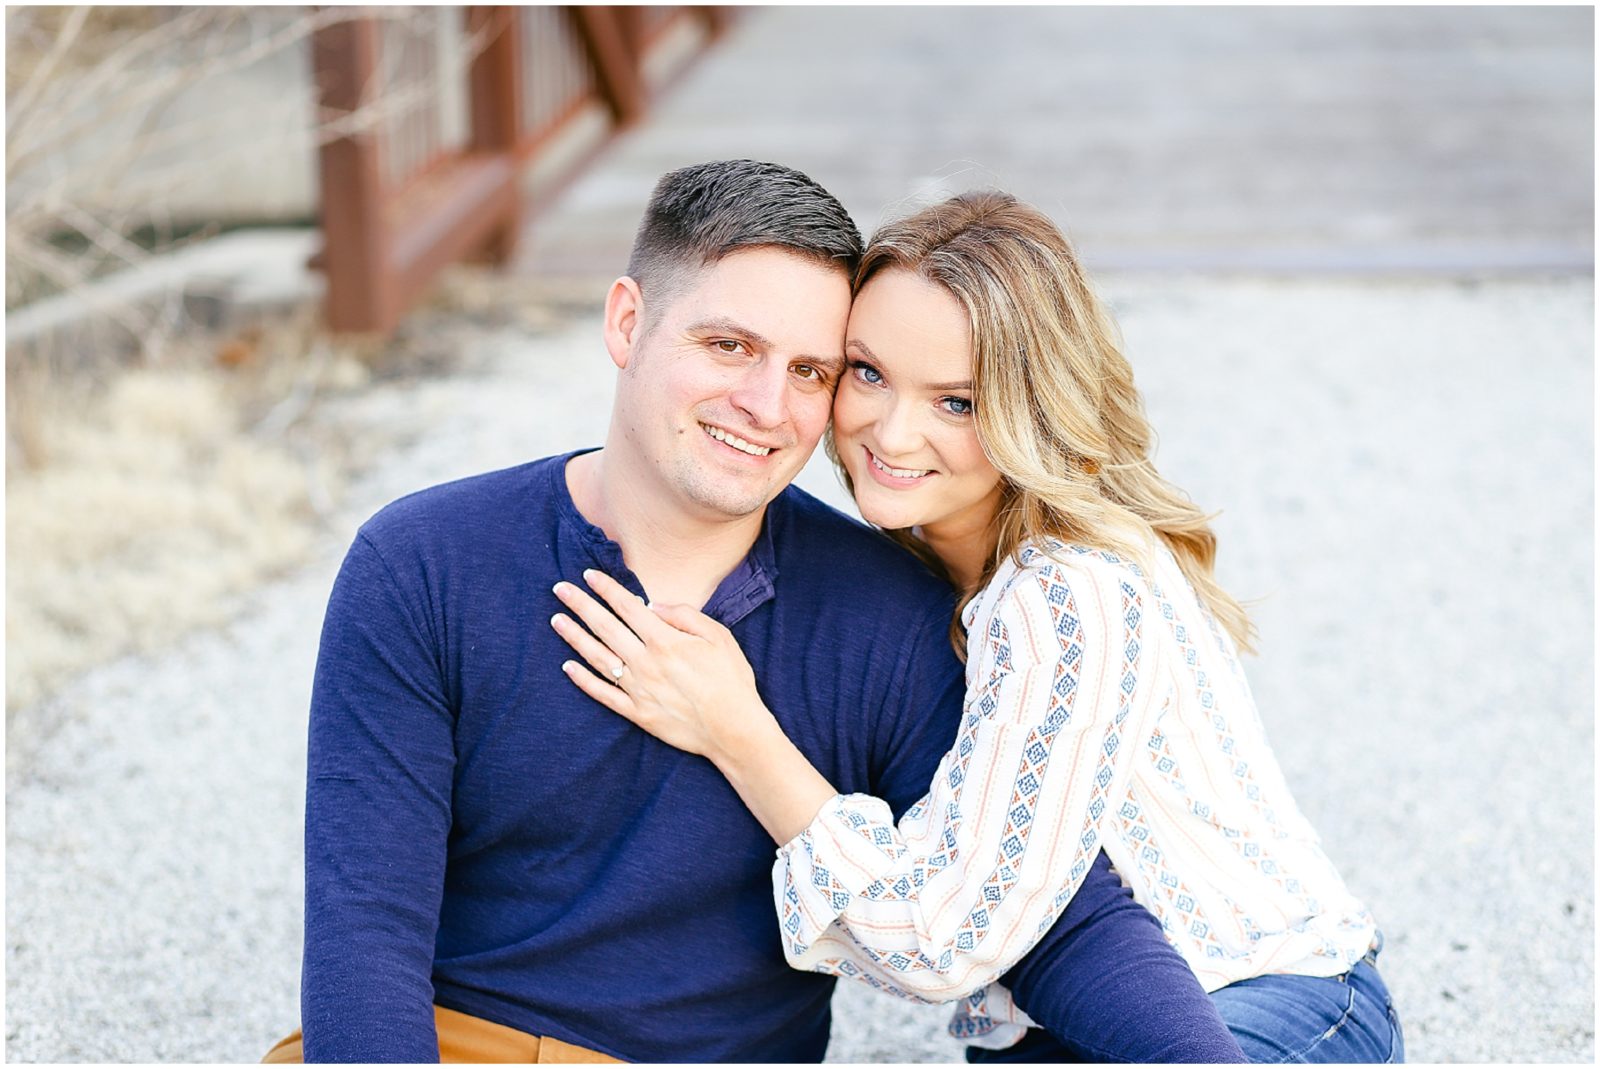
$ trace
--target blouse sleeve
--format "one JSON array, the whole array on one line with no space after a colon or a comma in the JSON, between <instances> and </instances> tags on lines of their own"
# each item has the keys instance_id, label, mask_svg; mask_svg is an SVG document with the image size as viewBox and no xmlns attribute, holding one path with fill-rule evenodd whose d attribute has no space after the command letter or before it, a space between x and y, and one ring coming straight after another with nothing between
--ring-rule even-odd
<instances>
[{"instance_id":1,"label":"blouse sleeve","mask_svg":"<svg viewBox=\"0 0 1600 1069\"><path fill-rule=\"evenodd\" d=\"M947 1002L982 988L1015 964L1051 925L1079 887L1099 851L1099 825L1110 801L1126 792L1136 740L1148 734L1164 697L1158 644L1146 641L1147 609L1140 590L1114 569L1074 568L1052 561L1016 572L999 596L984 633L969 638L969 681L961 730L939 765L929 792L896 825L886 803L865 795L835 795L802 833L780 850L773 874L785 954L793 967L857 978L902 997Z\"/></svg>"}]
</instances>

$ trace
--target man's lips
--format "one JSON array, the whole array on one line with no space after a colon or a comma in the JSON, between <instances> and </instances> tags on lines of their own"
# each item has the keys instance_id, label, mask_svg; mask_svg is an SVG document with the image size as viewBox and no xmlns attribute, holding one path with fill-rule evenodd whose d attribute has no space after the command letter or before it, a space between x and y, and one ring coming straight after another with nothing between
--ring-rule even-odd
<instances>
[{"instance_id":1,"label":"man's lips","mask_svg":"<svg viewBox=\"0 0 1600 1069\"><path fill-rule=\"evenodd\" d=\"M777 447L752 442L725 429L710 424L700 423L702 430L711 438L747 455L758 458L770 455Z\"/></svg>"}]
</instances>

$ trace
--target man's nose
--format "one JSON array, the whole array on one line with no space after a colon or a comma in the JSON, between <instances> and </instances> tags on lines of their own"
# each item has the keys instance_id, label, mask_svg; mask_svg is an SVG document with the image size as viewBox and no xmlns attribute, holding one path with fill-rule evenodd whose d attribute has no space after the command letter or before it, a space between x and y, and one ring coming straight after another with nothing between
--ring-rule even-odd
<instances>
[{"instance_id":1,"label":"man's nose","mask_svg":"<svg viewBox=\"0 0 1600 1069\"><path fill-rule=\"evenodd\" d=\"M787 405L788 373L786 365L780 361L761 360L746 370L730 394L731 403L745 413L756 427L768 428L777 426L783 422Z\"/></svg>"}]
</instances>

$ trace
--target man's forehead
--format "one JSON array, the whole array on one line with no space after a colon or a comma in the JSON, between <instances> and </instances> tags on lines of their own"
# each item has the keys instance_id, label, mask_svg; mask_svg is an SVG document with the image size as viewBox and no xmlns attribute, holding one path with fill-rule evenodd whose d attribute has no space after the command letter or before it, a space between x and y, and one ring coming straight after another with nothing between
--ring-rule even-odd
<instances>
[{"instance_id":1,"label":"man's forehead","mask_svg":"<svg viewBox=\"0 0 1600 1069\"><path fill-rule=\"evenodd\" d=\"M827 259L783 246L759 245L735 249L715 260L702 265L696 273L701 277L713 275L725 278L737 279L780 272L793 272L834 279L848 287L850 274L845 264L836 260Z\"/></svg>"},{"instance_id":2,"label":"man's forehead","mask_svg":"<svg viewBox=\"0 0 1600 1069\"><path fill-rule=\"evenodd\" d=\"M849 279L842 266L766 248L738 251L703 269L674 301L681 320L696 323L722 318L739 322L748 330L762 332L768 323L817 321L829 330L841 327L850 307Z\"/></svg>"}]
</instances>

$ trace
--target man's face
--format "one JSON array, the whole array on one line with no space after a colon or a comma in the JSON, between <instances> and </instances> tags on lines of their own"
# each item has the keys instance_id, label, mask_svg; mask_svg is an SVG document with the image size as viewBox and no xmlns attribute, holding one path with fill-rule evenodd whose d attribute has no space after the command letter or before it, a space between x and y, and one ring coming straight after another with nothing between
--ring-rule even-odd
<instances>
[{"instance_id":1,"label":"man's face","mask_svg":"<svg viewBox=\"0 0 1600 1069\"><path fill-rule=\"evenodd\" d=\"M764 247L734 252L700 273L663 308L649 306L625 347L625 367L618 386L618 414L630 453L659 476L662 485L693 514L710 520L744 517L762 510L804 467L828 424L833 392L844 366L843 338L851 301L845 272L776 248Z\"/></svg>"}]
</instances>

